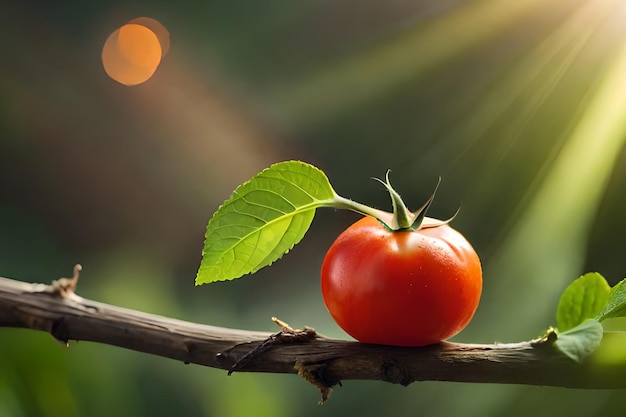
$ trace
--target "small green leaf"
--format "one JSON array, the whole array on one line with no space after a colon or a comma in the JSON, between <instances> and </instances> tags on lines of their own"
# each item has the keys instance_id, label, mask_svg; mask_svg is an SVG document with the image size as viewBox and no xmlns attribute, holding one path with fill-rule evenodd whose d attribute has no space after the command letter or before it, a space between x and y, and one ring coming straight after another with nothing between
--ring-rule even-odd
<instances>
[{"instance_id":1,"label":"small green leaf","mask_svg":"<svg viewBox=\"0 0 626 417\"><path fill-rule=\"evenodd\" d=\"M557 339L554 344L561 352L573 360L580 363L589 355L595 351L600 345L603 335L603 326L596 320L590 319L567 331L562 333L558 333Z\"/></svg>"},{"instance_id":2,"label":"small green leaf","mask_svg":"<svg viewBox=\"0 0 626 417\"><path fill-rule=\"evenodd\" d=\"M572 329L589 319L596 318L606 305L611 289L604 277L597 273L588 273L575 280L566 288L561 297L557 308L556 319L558 329L562 332Z\"/></svg>"},{"instance_id":3,"label":"small green leaf","mask_svg":"<svg viewBox=\"0 0 626 417\"><path fill-rule=\"evenodd\" d=\"M626 279L618 283L612 288L605 307L598 316L598 320L601 321L608 318L622 317L626 317Z\"/></svg>"},{"instance_id":4,"label":"small green leaf","mask_svg":"<svg viewBox=\"0 0 626 417\"><path fill-rule=\"evenodd\" d=\"M325 174L314 166L298 161L287 161L275 164L261 172L235 190L232 197L223 204L209 221L206 233L202 259L196 279L196 285L217 281L234 279L246 274L255 272L277 260L301 240L312 222L317 207L334 204L336 195Z\"/></svg>"}]
</instances>

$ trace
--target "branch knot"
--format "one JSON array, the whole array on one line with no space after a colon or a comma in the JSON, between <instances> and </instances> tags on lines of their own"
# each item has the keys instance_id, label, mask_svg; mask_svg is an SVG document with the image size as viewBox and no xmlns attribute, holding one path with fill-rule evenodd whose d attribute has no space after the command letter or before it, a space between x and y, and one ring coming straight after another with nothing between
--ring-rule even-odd
<instances>
[{"instance_id":1,"label":"branch knot","mask_svg":"<svg viewBox=\"0 0 626 417\"><path fill-rule=\"evenodd\" d=\"M78 280L83 267L79 264L75 264L73 271L73 274L72 278L62 278L53 281L48 290L51 294L58 295L62 298L68 298L75 294L74 292L77 286Z\"/></svg>"}]
</instances>

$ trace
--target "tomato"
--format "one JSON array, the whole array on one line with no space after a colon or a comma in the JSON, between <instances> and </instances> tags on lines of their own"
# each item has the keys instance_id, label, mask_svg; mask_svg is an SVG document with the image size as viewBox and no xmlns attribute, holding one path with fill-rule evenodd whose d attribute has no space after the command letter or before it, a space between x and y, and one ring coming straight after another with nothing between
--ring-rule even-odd
<instances>
[{"instance_id":1,"label":"tomato","mask_svg":"<svg viewBox=\"0 0 626 417\"><path fill-rule=\"evenodd\" d=\"M400 346L421 346L438 343L451 337L461 331L469 322L477 309L482 289L482 271L479 257L471 245L461 234L446 223L432 227L423 227L416 230L391 231L371 216L365 216L343 232L332 245L325 256L321 271L321 282L323 298L329 312L341 328L360 342L367 343Z\"/></svg>"}]
</instances>

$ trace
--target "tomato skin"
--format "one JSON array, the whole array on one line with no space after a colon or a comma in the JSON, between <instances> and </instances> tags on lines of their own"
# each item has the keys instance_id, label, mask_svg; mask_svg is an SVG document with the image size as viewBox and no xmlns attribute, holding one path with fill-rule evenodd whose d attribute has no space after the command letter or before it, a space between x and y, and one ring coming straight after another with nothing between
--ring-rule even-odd
<instances>
[{"instance_id":1,"label":"tomato skin","mask_svg":"<svg viewBox=\"0 0 626 417\"><path fill-rule=\"evenodd\" d=\"M422 346L437 343L458 333L469 323L478 305L482 289L482 271L479 258L469 242L458 232L446 224L412 231L390 231L374 218L368 216L361 219L345 230L330 247L322 264L321 275L322 294L327 308L339 326L359 342L399 346Z\"/></svg>"}]
</instances>

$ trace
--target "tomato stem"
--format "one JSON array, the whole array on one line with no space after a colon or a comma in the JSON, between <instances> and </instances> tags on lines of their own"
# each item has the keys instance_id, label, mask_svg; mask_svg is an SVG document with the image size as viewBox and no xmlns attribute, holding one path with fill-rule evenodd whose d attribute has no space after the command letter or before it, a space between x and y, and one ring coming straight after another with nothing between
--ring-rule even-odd
<instances>
[{"instance_id":1,"label":"tomato stem","mask_svg":"<svg viewBox=\"0 0 626 417\"><path fill-rule=\"evenodd\" d=\"M390 184L388 171L386 175L385 182L375 177L374 179L382 183L388 191L392 199L393 213L388 212L374 208L343 197L337 194L328 202L327 206L343 209L348 209L364 215L371 216L375 218L391 231L415 231L421 228L436 227L449 222L452 218L446 221L437 220L426 217L426 213L433 200L441 179L440 177L432 194L423 206L413 213L409 210L399 194Z\"/></svg>"},{"instance_id":2,"label":"tomato stem","mask_svg":"<svg viewBox=\"0 0 626 417\"><path fill-rule=\"evenodd\" d=\"M336 194L331 202L330 206L341 209L347 209L367 216L371 216L375 218L385 225L386 227L391 229L390 225L392 220L392 213L377 209L340 196Z\"/></svg>"}]
</instances>

